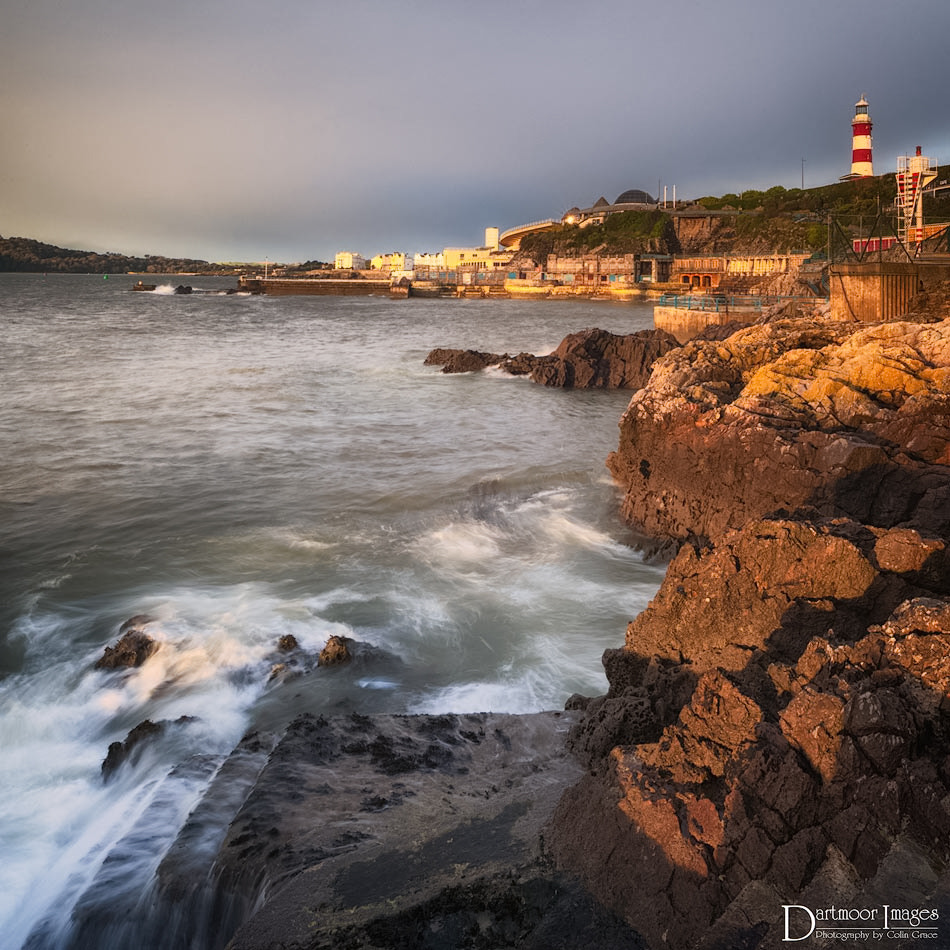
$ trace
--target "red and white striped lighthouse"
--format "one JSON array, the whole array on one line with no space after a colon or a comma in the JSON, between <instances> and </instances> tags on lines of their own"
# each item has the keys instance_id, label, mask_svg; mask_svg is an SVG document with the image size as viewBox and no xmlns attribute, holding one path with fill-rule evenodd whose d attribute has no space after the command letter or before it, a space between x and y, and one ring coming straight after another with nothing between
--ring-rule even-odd
<instances>
[{"instance_id":1,"label":"red and white striped lighthouse","mask_svg":"<svg viewBox=\"0 0 950 950\"><path fill-rule=\"evenodd\" d=\"M868 111L868 104L863 94L861 98L855 105L855 113L852 123L852 160L849 178L873 177L872 156L872 124Z\"/></svg>"}]
</instances>

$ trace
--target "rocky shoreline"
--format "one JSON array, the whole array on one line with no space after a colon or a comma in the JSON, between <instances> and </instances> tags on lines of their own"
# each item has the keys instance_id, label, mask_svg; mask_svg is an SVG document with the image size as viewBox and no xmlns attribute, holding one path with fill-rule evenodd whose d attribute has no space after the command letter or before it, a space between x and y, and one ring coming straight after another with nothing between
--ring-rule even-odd
<instances>
[{"instance_id":1,"label":"rocky shoreline","mask_svg":"<svg viewBox=\"0 0 950 950\"><path fill-rule=\"evenodd\" d=\"M620 337L594 330L570 336L549 358L435 350L427 362L466 372L496 364L550 386L624 386L636 390L620 424L620 444L607 463L623 494L622 514L636 530L676 551L656 598L628 627L624 644L603 656L610 690L604 697L571 697L566 711L524 716L493 715L301 717L279 735L251 734L226 760L161 865L147 928L167 928L170 908L201 947L256 948L636 948L640 950L773 950L788 943L786 906L917 909L915 932L874 941L885 947L919 946L921 919L937 921L935 947L950 940L950 538L950 323L836 324L806 319L769 322L680 346L657 332ZM137 663L150 649L133 624L109 661ZM110 771L135 750L115 749ZM90 932L109 930L110 921L89 919ZM817 935L804 946L838 945Z\"/></svg>"},{"instance_id":2,"label":"rocky shoreline","mask_svg":"<svg viewBox=\"0 0 950 950\"><path fill-rule=\"evenodd\" d=\"M950 755L950 487L948 410L950 323L855 326L805 320L750 326L720 341L695 340L663 359L622 418L620 442L608 463L624 494L623 515L652 537L673 539L681 546L654 601L628 627L625 645L603 657L610 687L607 697L573 702L587 713L570 737L589 774L562 799L549 841L559 864L579 872L592 892L658 948L778 948L805 931L788 932L784 907L915 908L943 923L936 939L950 940ZM882 933L881 946L919 946L919 921L903 935Z\"/></svg>"}]
</instances>

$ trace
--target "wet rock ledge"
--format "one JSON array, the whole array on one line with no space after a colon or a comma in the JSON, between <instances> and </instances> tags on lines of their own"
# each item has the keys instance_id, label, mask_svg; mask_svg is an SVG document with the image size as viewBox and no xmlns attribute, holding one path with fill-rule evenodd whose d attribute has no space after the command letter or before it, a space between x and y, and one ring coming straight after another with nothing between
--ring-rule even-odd
<instances>
[{"instance_id":1,"label":"wet rock ledge","mask_svg":"<svg viewBox=\"0 0 950 950\"><path fill-rule=\"evenodd\" d=\"M556 712L530 715L491 715L298 717L280 737L249 735L225 764L158 870L157 909L163 918L171 906L191 922L188 937L201 946L227 946L233 950L427 947L433 950L516 947L537 950L598 947L645 950L638 935L589 897L573 876L555 869L545 852L543 832L562 793L583 771L566 750L565 738L576 714ZM216 824L222 829L212 847L196 847Z\"/></svg>"}]
</instances>

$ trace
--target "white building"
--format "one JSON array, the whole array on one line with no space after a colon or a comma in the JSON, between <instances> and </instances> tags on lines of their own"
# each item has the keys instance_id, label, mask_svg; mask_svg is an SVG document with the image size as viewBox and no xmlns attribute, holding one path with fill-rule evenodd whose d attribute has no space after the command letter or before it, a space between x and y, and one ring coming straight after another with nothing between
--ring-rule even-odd
<instances>
[{"instance_id":1,"label":"white building","mask_svg":"<svg viewBox=\"0 0 950 950\"><path fill-rule=\"evenodd\" d=\"M338 252L335 256L334 265L335 269L348 270L363 270L367 269L367 261L364 257L357 253L351 252Z\"/></svg>"},{"instance_id":2,"label":"white building","mask_svg":"<svg viewBox=\"0 0 950 950\"><path fill-rule=\"evenodd\" d=\"M374 256L370 262L370 268L374 270L378 270L390 272L403 271L412 267L411 255L400 252L393 252Z\"/></svg>"},{"instance_id":3,"label":"white building","mask_svg":"<svg viewBox=\"0 0 950 950\"><path fill-rule=\"evenodd\" d=\"M443 270L445 261L443 253L432 254L433 253L416 253L413 258L413 269L419 269L430 268L434 270Z\"/></svg>"}]
</instances>

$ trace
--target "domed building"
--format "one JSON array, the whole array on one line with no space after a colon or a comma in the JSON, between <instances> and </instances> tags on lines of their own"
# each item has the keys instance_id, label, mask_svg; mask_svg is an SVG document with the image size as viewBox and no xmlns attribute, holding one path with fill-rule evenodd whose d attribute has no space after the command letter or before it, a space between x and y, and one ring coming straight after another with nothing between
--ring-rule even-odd
<instances>
[{"instance_id":1,"label":"domed building","mask_svg":"<svg viewBox=\"0 0 950 950\"><path fill-rule=\"evenodd\" d=\"M655 210L659 203L648 193L639 189L628 189L620 194L614 203L610 203L603 195L590 207L582 209L574 207L565 212L560 219L548 219L512 228L500 235L499 242L504 247L516 251L520 245L521 238L528 234L548 230L562 224L577 225L583 227L602 223L609 214L638 210Z\"/></svg>"},{"instance_id":2,"label":"domed building","mask_svg":"<svg viewBox=\"0 0 950 950\"><path fill-rule=\"evenodd\" d=\"M582 227L602 223L605 217L611 214L636 210L654 210L657 206L657 201L648 193L640 189L628 189L620 194L611 205L604 197L600 197L591 207L584 209L572 208L563 215L561 222L565 224L575 224Z\"/></svg>"},{"instance_id":3,"label":"domed building","mask_svg":"<svg viewBox=\"0 0 950 950\"><path fill-rule=\"evenodd\" d=\"M628 189L618 196L614 203L616 205L628 204L647 205L655 205L656 203L652 197L643 190L635 189Z\"/></svg>"}]
</instances>

